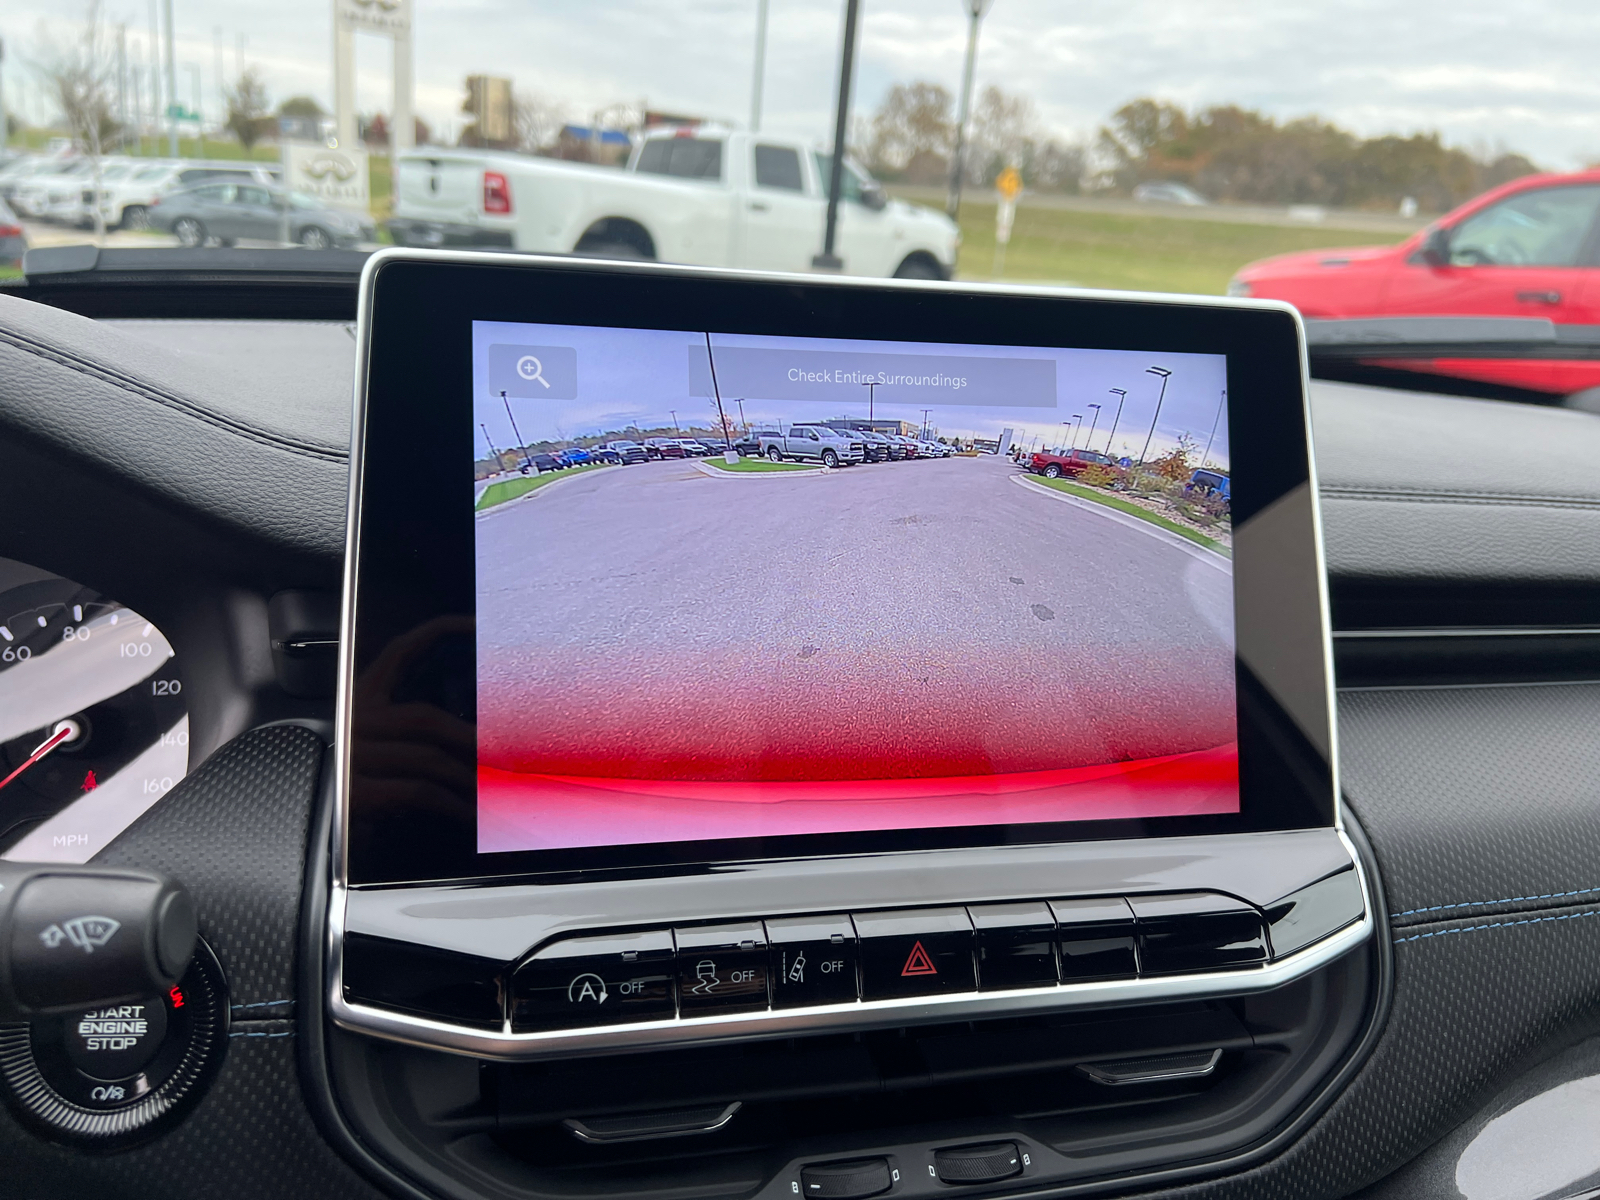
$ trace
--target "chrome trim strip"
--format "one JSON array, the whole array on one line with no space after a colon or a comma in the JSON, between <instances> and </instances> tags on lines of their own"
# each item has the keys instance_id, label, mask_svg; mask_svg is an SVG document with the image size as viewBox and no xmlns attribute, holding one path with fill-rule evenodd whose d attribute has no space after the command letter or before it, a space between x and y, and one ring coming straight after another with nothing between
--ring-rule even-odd
<instances>
[{"instance_id":1,"label":"chrome trim strip","mask_svg":"<svg viewBox=\"0 0 1600 1200\"><path fill-rule=\"evenodd\" d=\"M561 1122L580 1142L599 1145L638 1142L697 1135L714 1132L725 1127L742 1107L743 1101L733 1101L725 1106L714 1120L709 1123L689 1126L679 1126L659 1131L610 1135L596 1132L578 1118L566 1118Z\"/></svg>"},{"instance_id":2,"label":"chrome trim strip","mask_svg":"<svg viewBox=\"0 0 1600 1200\"><path fill-rule=\"evenodd\" d=\"M1360 860L1345 837L1338 774L1336 700L1326 560L1311 423L1309 361L1304 322L1295 308L1280 301L1003 284L946 283L827 276L654 264L631 264L541 255L389 247L370 256L361 271L352 402L349 504L340 632L334 747L332 840L326 967L328 1013L340 1027L408 1044L490 1059L513 1060L782 1035L823 1029L844 1030L900 1023L917 1023L1267 991L1297 979L1363 944L1375 927L1365 873L1361 873L1366 910L1361 920L1278 962L1247 970L1068 985L1003 992L868 1002L728 1016L679 1019L592 1030L521 1034L474 1029L346 1002L342 985L342 947L347 893L351 699L354 683L354 622L361 476L364 465L364 418L371 345L373 278L384 265L395 260L519 267L535 264L574 269L803 283L809 286L896 288L911 291L933 289L962 294L1092 299L1124 303L1150 301L1195 308L1245 308L1287 313L1295 321L1301 357L1302 391L1320 604L1335 827L1360 872Z\"/></svg>"},{"instance_id":3,"label":"chrome trim strip","mask_svg":"<svg viewBox=\"0 0 1600 1200\"><path fill-rule=\"evenodd\" d=\"M1133 1059L1116 1060L1109 1063L1079 1063L1076 1069L1094 1082L1114 1087L1165 1081L1200 1078L1210 1075L1219 1063L1223 1051L1219 1048L1211 1051L1204 1062L1192 1066L1145 1072L1133 1071L1120 1075L1105 1070L1109 1066L1136 1066L1139 1060Z\"/></svg>"},{"instance_id":4,"label":"chrome trim strip","mask_svg":"<svg viewBox=\"0 0 1600 1200\"><path fill-rule=\"evenodd\" d=\"M1271 964L1249 969L1060 985L1009 991L868 1001L761 1012L665 1020L590 1029L513 1033L507 1020L500 1031L470 1028L347 1001L344 997L338 948L342 935L343 893L337 888L330 905L331 948L326 999L331 1017L341 1028L415 1046L504 1061L618 1052L648 1047L677 1046L909 1024L932 1023L1031 1013L1240 995L1270 990L1299 979L1362 945L1375 929L1364 874L1361 879L1367 902L1364 917L1311 946Z\"/></svg>"}]
</instances>

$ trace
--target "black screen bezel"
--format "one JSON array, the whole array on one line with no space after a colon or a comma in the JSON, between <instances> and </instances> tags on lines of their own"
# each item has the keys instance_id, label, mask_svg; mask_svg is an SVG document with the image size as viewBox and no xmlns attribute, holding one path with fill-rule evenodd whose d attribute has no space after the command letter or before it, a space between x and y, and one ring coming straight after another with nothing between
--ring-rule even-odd
<instances>
[{"instance_id":1,"label":"black screen bezel","mask_svg":"<svg viewBox=\"0 0 1600 1200\"><path fill-rule=\"evenodd\" d=\"M1318 828L1336 820L1332 766L1316 745L1331 745L1331 730L1311 738L1246 666L1237 660L1241 806L1237 814L1008 826L937 828L488 854L477 853L477 795L424 784L411 802L384 796L350 765L350 728L361 724L358 677L397 636L435 618L471 618L475 610L472 481L461 465L473 459L471 325L478 320L812 337L1225 354L1234 528L1311 479L1300 333L1291 310L1265 306L885 284L870 281L748 276L733 273L502 256L386 251L375 259L363 280L365 380L359 379L341 713L346 881L355 884L708 869L719 862L995 845ZM458 658L431 667L438 696L475 690L475 673ZM1313 640L1326 672L1326 603L1297 618L1292 637Z\"/></svg>"}]
</instances>

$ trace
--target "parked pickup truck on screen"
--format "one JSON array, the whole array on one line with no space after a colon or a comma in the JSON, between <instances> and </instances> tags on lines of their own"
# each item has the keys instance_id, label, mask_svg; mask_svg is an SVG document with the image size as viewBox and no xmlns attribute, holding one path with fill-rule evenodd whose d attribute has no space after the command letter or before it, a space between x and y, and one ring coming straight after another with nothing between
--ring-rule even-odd
<instances>
[{"instance_id":1,"label":"parked pickup truck on screen","mask_svg":"<svg viewBox=\"0 0 1600 1200\"><path fill-rule=\"evenodd\" d=\"M1043 451L1032 454L1028 464L1029 470L1050 478L1059 478L1063 476L1077 476L1090 466L1111 466L1112 460L1104 454L1084 449L1073 449L1065 451Z\"/></svg>"},{"instance_id":2,"label":"parked pickup truck on screen","mask_svg":"<svg viewBox=\"0 0 1600 1200\"><path fill-rule=\"evenodd\" d=\"M390 230L397 245L496 248L778 271L810 271L823 242L830 157L785 139L703 128L652 132L639 141L624 170L512 153L464 148L423 147L400 155ZM944 280L950 276L959 242L957 226L941 213L888 198L875 180L846 160L834 248L847 274Z\"/></svg>"},{"instance_id":3,"label":"parked pickup truck on screen","mask_svg":"<svg viewBox=\"0 0 1600 1200\"><path fill-rule=\"evenodd\" d=\"M829 468L865 462L865 443L850 431L844 431L823 425L794 425L782 434L763 434L760 440L759 453L771 461L778 462L788 459L818 461Z\"/></svg>"}]
</instances>

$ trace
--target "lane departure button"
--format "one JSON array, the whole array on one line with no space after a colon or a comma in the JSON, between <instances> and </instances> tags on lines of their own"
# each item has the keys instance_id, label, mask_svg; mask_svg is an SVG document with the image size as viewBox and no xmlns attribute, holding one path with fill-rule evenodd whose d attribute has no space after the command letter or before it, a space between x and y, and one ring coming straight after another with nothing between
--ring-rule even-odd
<instances>
[{"instance_id":1,"label":"lane departure button","mask_svg":"<svg viewBox=\"0 0 1600 1200\"><path fill-rule=\"evenodd\" d=\"M848 915L841 914L767 920L766 927L771 946L773 1002L775 1008L855 1002L858 998L856 932Z\"/></svg>"},{"instance_id":2,"label":"lane departure button","mask_svg":"<svg viewBox=\"0 0 1600 1200\"><path fill-rule=\"evenodd\" d=\"M860 942L863 998L872 1000L975 991L972 924L965 908L942 908L853 914Z\"/></svg>"},{"instance_id":3,"label":"lane departure button","mask_svg":"<svg viewBox=\"0 0 1600 1200\"><path fill-rule=\"evenodd\" d=\"M673 988L674 948L670 931L662 930L565 939L549 944L519 967L512 978L512 1028L524 1031L668 1019L675 1016Z\"/></svg>"},{"instance_id":4,"label":"lane departure button","mask_svg":"<svg viewBox=\"0 0 1600 1200\"><path fill-rule=\"evenodd\" d=\"M768 1007L768 958L766 933L760 921L715 926L679 928L675 930L678 952L678 984L681 1014L686 1017L764 1010Z\"/></svg>"}]
</instances>

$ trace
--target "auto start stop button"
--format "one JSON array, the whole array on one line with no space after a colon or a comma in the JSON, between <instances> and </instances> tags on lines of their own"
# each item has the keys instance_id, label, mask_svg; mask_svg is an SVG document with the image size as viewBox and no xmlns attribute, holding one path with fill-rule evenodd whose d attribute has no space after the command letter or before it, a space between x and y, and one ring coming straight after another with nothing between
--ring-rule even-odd
<instances>
[{"instance_id":1,"label":"auto start stop button","mask_svg":"<svg viewBox=\"0 0 1600 1200\"><path fill-rule=\"evenodd\" d=\"M108 1006L80 1013L64 1022L64 1043L68 1058L84 1074L99 1080L120 1080L135 1074L147 1065L161 1047L167 1028L166 1004L159 998L150 998L140 1002Z\"/></svg>"}]
</instances>

